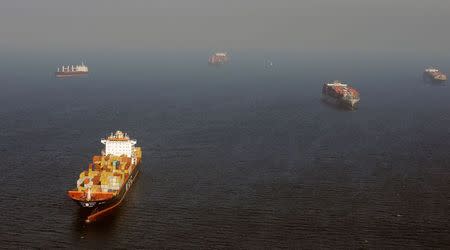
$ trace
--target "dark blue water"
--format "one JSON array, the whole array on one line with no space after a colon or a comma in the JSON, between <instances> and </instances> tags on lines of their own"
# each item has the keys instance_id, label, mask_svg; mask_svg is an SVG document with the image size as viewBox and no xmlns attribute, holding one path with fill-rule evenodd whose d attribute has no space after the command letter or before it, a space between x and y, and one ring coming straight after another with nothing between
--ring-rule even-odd
<instances>
[{"instance_id":1,"label":"dark blue water","mask_svg":"<svg viewBox=\"0 0 450 250\"><path fill-rule=\"evenodd\" d=\"M51 73L59 63L74 63L73 58L57 56L27 58L23 55L11 55L1 70L0 115L0 180L2 188L0 195L0 237L2 247L18 248L43 247L112 248L260 248L264 247L319 248L449 248L450 148L450 86L424 84L420 74L431 58L400 53L387 55L322 55L278 53L258 54L234 52L231 64L219 68L206 66L207 53L179 55L146 53L133 55L98 53L85 58L92 72L88 77L73 79L54 79ZM92 156L101 150L100 138L117 129L125 130L135 138L143 149L142 173L118 212L106 220L92 225L84 225L77 206L66 195L66 190L74 187L79 172L86 168ZM322 103L320 99L322 82L342 79L361 91L361 102L358 110L350 112ZM450 60L442 58L432 62L450 73ZM264 68L267 58L274 62L273 68Z\"/></svg>"}]
</instances>

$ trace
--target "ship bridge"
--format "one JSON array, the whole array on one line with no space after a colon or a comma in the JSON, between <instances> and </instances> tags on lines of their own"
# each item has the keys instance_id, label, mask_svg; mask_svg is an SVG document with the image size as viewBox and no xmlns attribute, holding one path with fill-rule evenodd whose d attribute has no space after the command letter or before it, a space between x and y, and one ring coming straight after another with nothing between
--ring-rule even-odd
<instances>
[{"instance_id":1,"label":"ship bridge","mask_svg":"<svg viewBox=\"0 0 450 250\"><path fill-rule=\"evenodd\" d=\"M347 84L343 83L340 81L336 81L338 80L334 81L331 83L326 83L327 86L334 86L343 87L347 87Z\"/></svg>"},{"instance_id":2,"label":"ship bridge","mask_svg":"<svg viewBox=\"0 0 450 250\"><path fill-rule=\"evenodd\" d=\"M132 140L127 134L122 132L123 131L116 131L113 135L111 132L111 135L105 139L101 139L101 143L105 145L105 148L103 154L105 155L109 155L120 156L125 155L135 160L135 146L137 142L136 140Z\"/></svg>"},{"instance_id":3,"label":"ship bridge","mask_svg":"<svg viewBox=\"0 0 450 250\"><path fill-rule=\"evenodd\" d=\"M424 71L431 73L436 73L440 71L436 68L432 67L428 68Z\"/></svg>"}]
</instances>

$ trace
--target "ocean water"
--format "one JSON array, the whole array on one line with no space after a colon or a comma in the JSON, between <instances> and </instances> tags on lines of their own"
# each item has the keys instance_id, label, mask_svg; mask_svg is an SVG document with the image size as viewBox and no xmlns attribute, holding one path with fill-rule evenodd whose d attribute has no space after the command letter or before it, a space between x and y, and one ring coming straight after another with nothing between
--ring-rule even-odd
<instances>
[{"instance_id":1,"label":"ocean water","mask_svg":"<svg viewBox=\"0 0 450 250\"><path fill-rule=\"evenodd\" d=\"M277 248L449 248L450 150L450 86L446 84L427 84L422 81L421 72L433 58L401 53L378 55L354 54L350 55L330 54L248 53L243 51L232 53L231 63L222 67L209 67L206 62L208 53L182 55L144 52L130 55L99 53L85 58L91 71L88 77L55 80L52 73L60 63L77 63L71 56L28 57L13 53L0 70L0 156L1 160L0 247L13 248L73 248ZM137 140L143 151L142 171L121 207L113 216L94 224L84 225L78 207L66 195L66 191L74 187L79 173L86 168L92 156L101 151L100 139L116 129L124 130ZM346 81L361 92L361 102L357 111L347 111L320 102L322 83L335 79ZM433 63L450 73L450 60L438 57ZM269 69L263 64L268 58L274 63Z\"/></svg>"}]
</instances>

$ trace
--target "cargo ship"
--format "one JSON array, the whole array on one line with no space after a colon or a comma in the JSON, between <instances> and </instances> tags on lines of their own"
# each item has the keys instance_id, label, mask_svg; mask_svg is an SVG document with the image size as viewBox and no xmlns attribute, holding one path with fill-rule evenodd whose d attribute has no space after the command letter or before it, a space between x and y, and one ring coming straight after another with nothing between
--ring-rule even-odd
<instances>
[{"instance_id":1,"label":"cargo ship","mask_svg":"<svg viewBox=\"0 0 450 250\"><path fill-rule=\"evenodd\" d=\"M224 52L219 52L221 53L215 53L211 56L209 58L208 63L211 65L221 65L227 63L229 60L228 54Z\"/></svg>"},{"instance_id":2,"label":"cargo ship","mask_svg":"<svg viewBox=\"0 0 450 250\"><path fill-rule=\"evenodd\" d=\"M359 92L355 89L351 87L346 84L339 81L335 81L331 83L324 83L322 90L322 99L327 102L344 106L348 108L352 109L356 108L357 103L360 101L360 97Z\"/></svg>"},{"instance_id":3,"label":"cargo ship","mask_svg":"<svg viewBox=\"0 0 450 250\"><path fill-rule=\"evenodd\" d=\"M434 82L444 82L447 80L447 76L442 72L438 69L433 67L430 67L424 70L423 76L424 80L426 80Z\"/></svg>"},{"instance_id":4,"label":"cargo ship","mask_svg":"<svg viewBox=\"0 0 450 250\"><path fill-rule=\"evenodd\" d=\"M76 183L76 188L68 191L68 196L74 201L80 205L82 210L88 215L84 222L90 223L111 213L117 207L121 204L139 173L138 167L140 163L142 156L141 148L135 146L137 141L131 138L125 133L118 131L101 141L105 146L101 154L93 156L92 163L90 163L88 169L80 173L79 177Z\"/></svg>"},{"instance_id":5,"label":"cargo ship","mask_svg":"<svg viewBox=\"0 0 450 250\"><path fill-rule=\"evenodd\" d=\"M81 65L75 65L61 66L61 68L58 67L56 73L55 71L55 76L58 77L65 77L76 76L87 75L89 71L87 66L82 62Z\"/></svg>"}]
</instances>

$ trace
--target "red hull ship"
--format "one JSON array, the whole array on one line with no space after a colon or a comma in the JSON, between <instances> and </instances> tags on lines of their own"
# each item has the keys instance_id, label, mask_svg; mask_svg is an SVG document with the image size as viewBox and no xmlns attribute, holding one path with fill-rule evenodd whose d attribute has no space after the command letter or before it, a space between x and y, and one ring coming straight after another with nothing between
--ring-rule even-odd
<instances>
[{"instance_id":1,"label":"red hull ship","mask_svg":"<svg viewBox=\"0 0 450 250\"><path fill-rule=\"evenodd\" d=\"M209 58L208 63L211 65L221 65L227 63L229 61L229 57L228 57L227 53L215 53Z\"/></svg>"},{"instance_id":2,"label":"red hull ship","mask_svg":"<svg viewBox=\"0 0 450 250\"><path fill-rule=\"evenodd\" d=\"M56 70L55 75L57 77L63 77L78 76L87 75L89 71L87 66L82 62L81 65L75 65L65 66L61 66L61 70L60 68L57 68L57 72Z\"/></svg>"}]
</instances>

